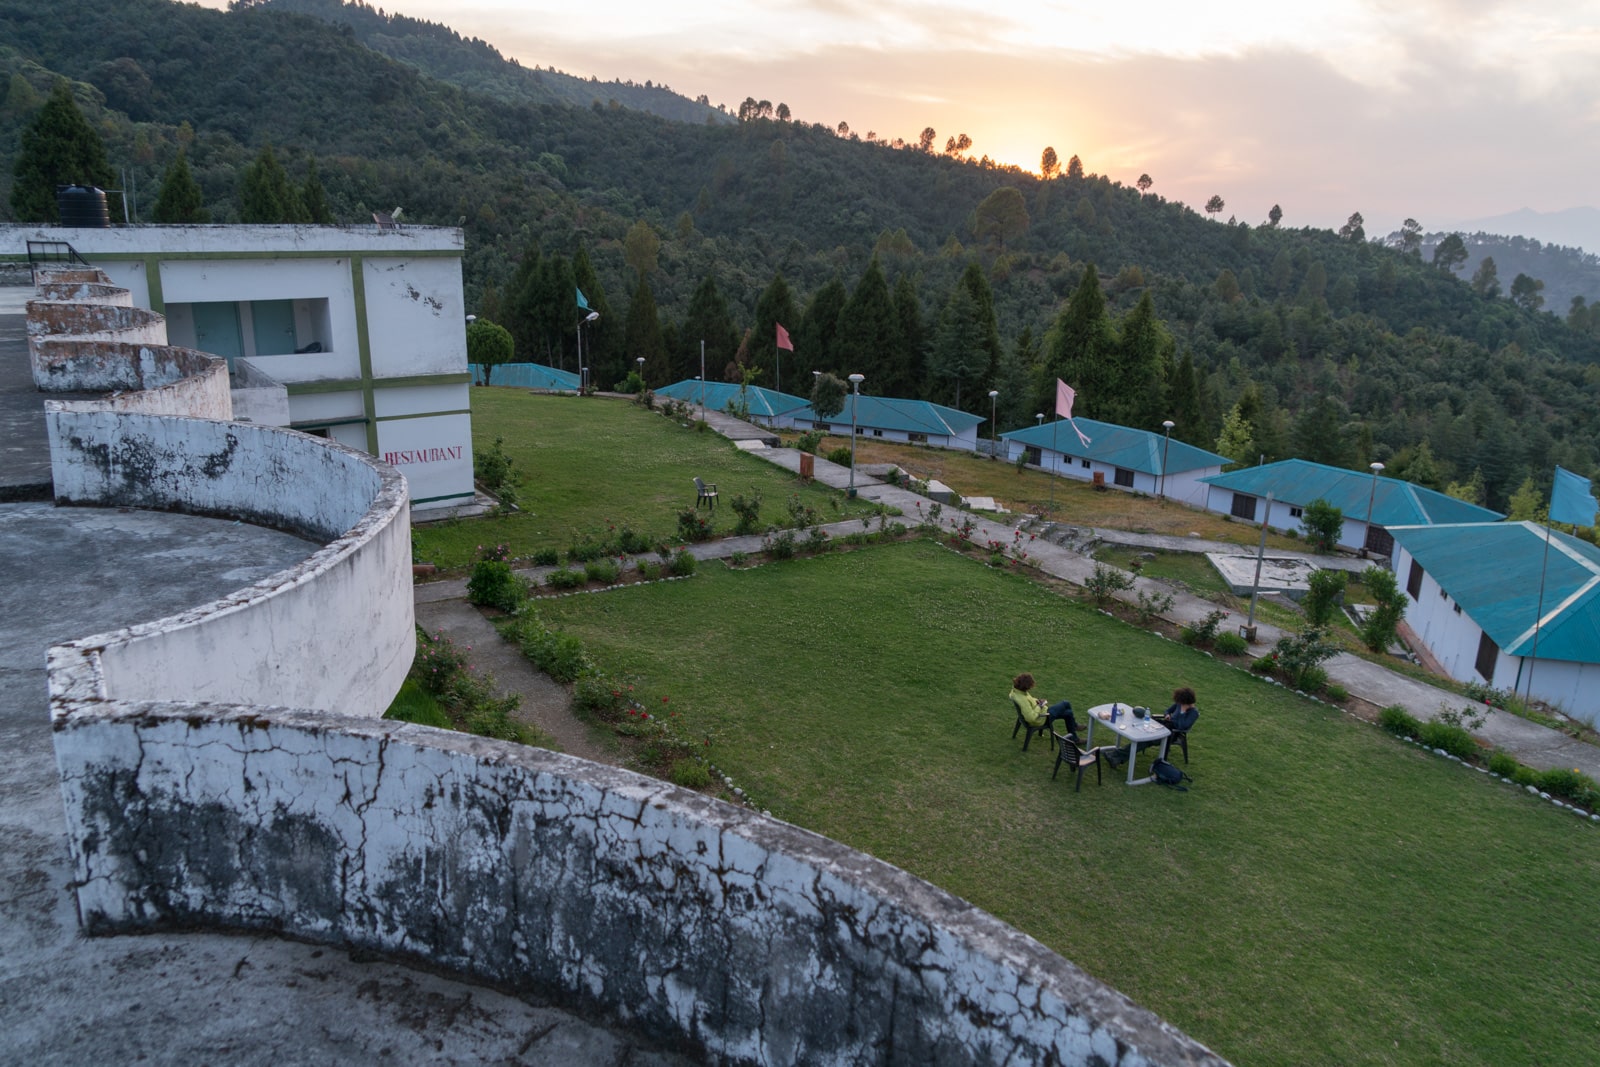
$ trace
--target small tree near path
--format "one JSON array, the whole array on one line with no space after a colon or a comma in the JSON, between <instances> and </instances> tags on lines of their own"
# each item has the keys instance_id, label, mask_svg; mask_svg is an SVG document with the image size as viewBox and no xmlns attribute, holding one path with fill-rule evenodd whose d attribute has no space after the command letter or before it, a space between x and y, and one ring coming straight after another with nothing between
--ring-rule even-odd
<instances>
[{"instance_id":1,"label":"small tree near path","mask_svg":"<svg viewBox=\"0 0 1600 1067\"><path fill-rule=\"evenodd\" d=\"M511 333L502 326L484 319L478 319L468 326L466 336L469 362L481 366L484 374L484 385L490 384L493 368L511 361L514 354L514 343Z\"/></svg>"},{"instance_id":2,"label":"small tree near path","mask_svg":"<svg viewBox=\"0 0 1600 1067\"><path fill-rule=\"evenodd\" d=\"M1343 511L1320 498L1305 506L1301 519L1306 536L1314 551L1320 554L1331 551L1337 543L1343 526Z\"/></svg>"}]
</instances>

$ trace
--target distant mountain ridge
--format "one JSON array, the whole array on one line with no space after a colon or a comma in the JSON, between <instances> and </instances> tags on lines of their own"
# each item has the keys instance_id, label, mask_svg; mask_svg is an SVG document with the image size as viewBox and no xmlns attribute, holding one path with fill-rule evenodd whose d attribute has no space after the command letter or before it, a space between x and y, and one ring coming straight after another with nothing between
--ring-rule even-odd
<instances>
[{"instance_id":1,"label":"distant mountain ridge","mask_svg":"<svg viewBox=\"0 0 1600 1067\"><path fill-rule=\"evenodd\" d=\"M681 122L733 124L734 117L711 105L707 96L694 101L662 85L587 79L550 69L528 69L505 57L491 44L475 37L467 39L447 26L398 14L390 14L357 0L234 0L234 9L264 9L302 14L348 29L361 44L439 80L510 103L563 103L574 106L621 106Z\"/></svg>"},{"instance_id":2,"label":"distant mountain ridge","mask_svg":"<svg viewBox=\"0 0 1600 1067\"><path fill-rule=\"evenodd\" d=\"M1581 249L1593 253L1600 253L1600 207L1578 206L1554 212L1541 212L1527 208L1491 217L1452 222L1441 228L1447 232L1500 234L1515 235L1535 239L1543 243Z\"/></svg>"}]
</instances>

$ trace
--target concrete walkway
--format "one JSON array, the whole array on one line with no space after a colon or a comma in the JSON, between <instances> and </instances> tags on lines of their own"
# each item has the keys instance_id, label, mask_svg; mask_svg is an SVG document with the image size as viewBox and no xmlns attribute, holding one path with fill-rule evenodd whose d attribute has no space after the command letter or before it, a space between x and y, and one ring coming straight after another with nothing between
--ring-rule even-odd
<instances>
[{"instance_id":1,"label":"concrete walkway","mask_svg":"<svg viewBox=\"0 0 1600 1067\"><path fill-rule=\"evenodd\" d=\"M1330 679L1352 695L1379 707L1399 705L1421 721L1435 720L1443 709L1479 713L1486 709L1462 696L1343 652L1324 664ZM1506 712L1490 709L1476 735L1509 753L1521 763L1539 770L1569 766L1600 782L1600 748ZM1045 573L1082 587L1092 575L1096 564L1084 554L1040 538L1026 543L1029 561ZM906 526L915 525L930 513L930 500L857 471L853 482L860 498L898 509ZM1118 596L1131 605L1141 591L1170 594L1174 602L1162 617L1179 626L1199 622L1218 606L1154 579L1135 577L1133 589ZM1242 546L1187 538L1093 529L1093 539L1168 551L1218 551L1238 554ZM948 506L942 508L941 525L954 529L967 520L973 521L972 539L981 544L993 539L1011 545L1015 531L1029 516L990 517ZM752 554L762 551L762 535L748 535L692 545L688 549L699 559L725 558L737 552ZM842 491L852 483L849 469L815 457L815 480ZM418 603L464 596L465 581L447 581L418 586ZM755 448L750 453L798 475L801 454L792 448ZM1287 632L1258 620L1254 654L1265 654ZM1274 555L1295 555L1346 570L1365 569L1366 561L1274 550ZM866 529L859 518L823 526L832 538ZM520 572L531 577L542 577L551 567ZM737 422L724 414L718 421ZM738 438L748 440L754 435L739 433Z\"/></svg>"}]
</instances>

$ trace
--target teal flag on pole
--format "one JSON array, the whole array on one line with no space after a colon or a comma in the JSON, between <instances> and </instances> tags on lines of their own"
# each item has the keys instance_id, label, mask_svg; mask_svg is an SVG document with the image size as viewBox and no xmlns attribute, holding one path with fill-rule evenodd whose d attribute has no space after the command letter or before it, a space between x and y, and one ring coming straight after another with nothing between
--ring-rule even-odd
<instances>
[{"instance_id":1,"label":"teal flag on pole","mask_svg":"<svg viewBox=\"0 0 1600 1067\"><path fill-rule=\"evenodd\" d=\"M1594 525L1596 513L1600 509L1594 496L1590 480L1556 466L1551 496L1550 521L1585 527Z\"/></svg>"},{"instance_id":2,"label":"teal flag on pole","mask_svg":"<svg viewBox=\"0 0 1600 1067\"><path fill-rule=\"evenodd\" d=\"M581 309L587 311L592 310L580 288L575 287L577 306Z\"/></svg>"}]
</instances>

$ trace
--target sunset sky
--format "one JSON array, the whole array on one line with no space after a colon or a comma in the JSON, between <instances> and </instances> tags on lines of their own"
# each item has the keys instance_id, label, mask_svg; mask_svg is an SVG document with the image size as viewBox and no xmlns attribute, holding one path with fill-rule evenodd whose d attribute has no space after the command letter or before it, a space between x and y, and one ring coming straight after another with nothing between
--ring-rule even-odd
<instances>
[{"instance_id":1,"label":"sunset sky","mask_svg":"<svg viewBox=\"0 0 1600 1067\"><path fill-rule=\"evenodd\" d=\"M1365 214L1368 234L1387 232L1411 215L1429 229L1526 207L1545 212L1600 202L1600 0L1220 0L1212 3L984 2L977 0L789 0L583 4L547 0L377 0L376 5L481 37L509 57L574 74L657 82L735 109L746 96L788 103L796 118L913 140L924 126L973 138L971 153L1036 170L1045 145L1125 184L1148 171L1156 192L1197 207L1215 192L1241 220L1259 224L1277 202L1287 225L1339 226L1353 210Z\"/></svg>"}]
</instances>

